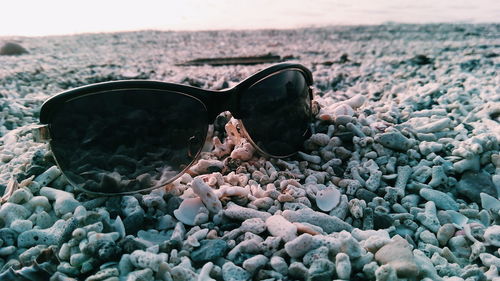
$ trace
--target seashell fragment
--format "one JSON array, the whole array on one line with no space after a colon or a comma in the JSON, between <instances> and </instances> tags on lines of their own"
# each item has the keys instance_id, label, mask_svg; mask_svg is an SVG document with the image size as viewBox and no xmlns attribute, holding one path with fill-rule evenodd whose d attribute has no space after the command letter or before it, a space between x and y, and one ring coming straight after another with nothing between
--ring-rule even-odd
<instances>
[{"instance_id":1,"label":"seashell fragment","mask_svg":"<svg viewBox=\"0 0 500 281\"><path fill-rule=\"evenodd\" d=\"M215 194L211 187L204 182L200 177L196 177L193 181L192 184L192 188L194 192L195 193L199 196L201 200L210 212L217 214L221 209L222 211L222 205L218 198Z\"/></svg>"},{"instance_id":2,"label":"seashell fragment","mask_svg":"<svg viewBox=\"0 0 500 281\"><path fill-rule=\"evenodd\" d=\"M199 212L199 208L204 207L202 200L198 197L194 198L190 198L183 200L178 209L174 211L174 215L178 220L187 225L195 226L195 219Z\"/></svg>"},{"instance_id":3,"label":"seashell fragment","mask_svg":"<svg viewBox=\"0 0 500 281\"><path fill-rule=\"evenodd\" d=\"M316 197L316 203L319 209L326 212L330 211L338 205L340 201L340 195L341 197L340 191L335 188L326 188L328 189L321 190L317 192Z\"/></svg>"},{"instance_id":4,"label":"seashell fragment","mask_svg":"<svg viewBox=\"0 0 500 281\"><path fill-rule=\"evenodd\" d=\"M452 222L455 227L459 229L462 229L465 224L467 223L468 219L467 217L460 213L452 210L447 210L446 212L450 215Z\"/></svg>"}]
</instances>

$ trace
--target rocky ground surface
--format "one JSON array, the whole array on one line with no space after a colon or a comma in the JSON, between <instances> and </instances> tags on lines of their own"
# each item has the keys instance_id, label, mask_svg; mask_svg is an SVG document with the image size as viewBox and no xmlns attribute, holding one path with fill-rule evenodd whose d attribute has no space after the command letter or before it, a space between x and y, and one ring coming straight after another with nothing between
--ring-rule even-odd
<instances>
[{"instance_id":1,"label":"rocky ground surface","mask_svg":"<svg viewBox=\"0 0 500 281\"><path fill-rule=\"evenodd\" d=\"M160 32L155 31L34 38L0 38L21 45L20 55L10 55L17 47L11 44L0 57L0 194L4 194L0 210L0 280L49 280L100 280L499 280L500 248L500 153L500 24L487 25L393 25L292 30L288 31ZM226 136L223 128L231 128L232 121L215 125L219 139L192 170L165 189L155 190L148 194L95 198L74 190L55 165L45 144L33 142L30 125L37 123L41 103L59 91L96 82L123 79L150 79L181 83L214 90L229 87L267 65L235 66L176 66L188 59L261 55L272 53L307 66L312 70L317 92L316 101L322 106L315 123L316 133L306 142L304 151L286 160L266 159L257 154L241 156L242 140Z\"/></svg>"}]
</instances>

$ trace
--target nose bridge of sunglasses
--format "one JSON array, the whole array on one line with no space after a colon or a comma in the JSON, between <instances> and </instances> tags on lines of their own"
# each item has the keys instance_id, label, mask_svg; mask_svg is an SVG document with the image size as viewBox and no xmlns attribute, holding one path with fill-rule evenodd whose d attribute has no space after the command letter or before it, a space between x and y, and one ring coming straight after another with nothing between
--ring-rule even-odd
<instances>
[{"instance_id":1,"label":"nose bridge of sunglasses","mask_svg":"<svg viewBox=\"0 0 500 281\"><path fill-rule=\"evenodd\" d=\"M236 114L237 116L237 106L236 95L234 90L230 89L231 90L226 90L214 92L210 94L209 98L207 101L208 114L209 120L212 123L221 112L230 111L233 116Z\"/></svg>"}]
</instances>

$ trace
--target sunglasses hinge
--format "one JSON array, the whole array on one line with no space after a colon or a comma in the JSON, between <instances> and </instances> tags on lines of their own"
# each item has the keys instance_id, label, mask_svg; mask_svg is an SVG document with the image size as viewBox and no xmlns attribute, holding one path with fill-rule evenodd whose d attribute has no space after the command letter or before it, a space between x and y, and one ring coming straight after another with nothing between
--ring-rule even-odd
<instances>
[{"instance_id":1,"label":"sunglasses hinge","mask_svg":"<svg viewBox=\"0 0 500 281\"><path fill-rule=\"evenodd\" d=\"M44 124L45 125L36 125L31 128L32 135L35 142L49 142L51 139L49 131L48 125Z\"/></svg>"}]
</instances>

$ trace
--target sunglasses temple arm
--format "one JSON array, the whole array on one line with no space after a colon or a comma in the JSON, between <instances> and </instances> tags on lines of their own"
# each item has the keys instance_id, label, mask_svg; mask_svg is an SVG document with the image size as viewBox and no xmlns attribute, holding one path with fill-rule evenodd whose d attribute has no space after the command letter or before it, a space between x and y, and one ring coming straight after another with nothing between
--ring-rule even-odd
<instances>
[{"instance_id":1,"label":"sunglasses temple arm","mask_svg":"<svg viewBox=\"0 0 500 281\"><path fill-rule=\"evenodd\" d=\"M31 127L31 132L33 136L33 140L36 142L42 143L43 142L48 142L51 140L49 131L48 126L49 125L35 125Z\"/></svg>"}]
</instances>

